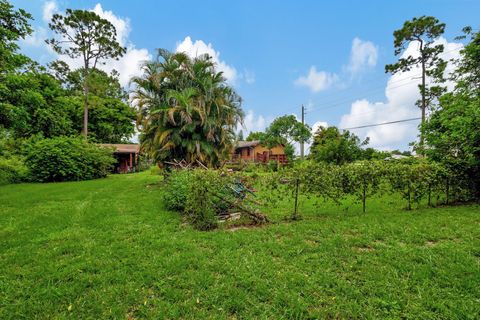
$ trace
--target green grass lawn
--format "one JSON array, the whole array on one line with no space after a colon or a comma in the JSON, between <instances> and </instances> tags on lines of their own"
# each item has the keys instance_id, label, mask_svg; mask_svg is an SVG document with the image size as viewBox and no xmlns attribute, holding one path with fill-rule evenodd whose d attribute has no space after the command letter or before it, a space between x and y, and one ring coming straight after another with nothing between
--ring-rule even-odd
<instances>
[{"instance_id":1,"label":"green grass lawn","mask_svg":"<svg viewBox=\"0 0 480 320\"><path fill-rule=\"evenodd\" d=\"M289 209L268 212L274 223L260 228L200 232L183 223L178 214L166 211L162 206L160 177L143 174L119 175L95 181L49 184L21 184L0 187L0 319L111 318L208 318L212 319L233 318L279 319L348 318L479 319L480 315L480 207L476 205L429 208L422 208L409 212L402 210L398 203L388 198L371 200L367 205L367 213L362 215L360 205L351 205L348 210L328 204L314 205L312 201L302 204L303 221L285 222L283 217Z\"/></svg>"}]
</instances>

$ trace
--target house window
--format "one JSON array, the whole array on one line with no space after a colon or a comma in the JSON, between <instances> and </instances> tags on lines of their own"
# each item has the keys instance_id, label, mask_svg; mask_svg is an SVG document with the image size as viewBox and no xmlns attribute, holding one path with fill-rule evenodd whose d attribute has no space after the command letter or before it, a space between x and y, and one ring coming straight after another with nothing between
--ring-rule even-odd
<instances>
[{"instance_id":1,"label":"house window","mask_svg":"<svg viewBox=\"0 0 480 320\"><path fill-rule=\"evenodd\" d=\"M250 156L250 148L247 148L247 156Z\"/></svg>"}]
</instances>

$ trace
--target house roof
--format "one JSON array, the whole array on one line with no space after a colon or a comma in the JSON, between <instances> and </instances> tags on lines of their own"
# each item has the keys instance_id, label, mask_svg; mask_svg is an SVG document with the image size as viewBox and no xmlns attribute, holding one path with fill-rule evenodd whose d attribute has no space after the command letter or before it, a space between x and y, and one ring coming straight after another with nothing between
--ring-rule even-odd
<instances>
[{"instance_id":1,"label":"house roof","mask_svg":"<svg viewBox=\"0 0 480 320\"><path fill-rule=\"evenodd\" d=\"M239 148L254 147L260 144L260 142L259 140L256 140L252 141L237 141L235 148Z\"/></svg>"},{"instance_id":2,"label":"house roof","mask_svg":"<svg viewBox=\"0 0 480 320\"><path fill-rule=\"evenodd\" d=\"M140 145L138 144L100 144L100 146L110 148L114 148L114 153L139 153L140 147Z\"/></svg>"}]
</instances>

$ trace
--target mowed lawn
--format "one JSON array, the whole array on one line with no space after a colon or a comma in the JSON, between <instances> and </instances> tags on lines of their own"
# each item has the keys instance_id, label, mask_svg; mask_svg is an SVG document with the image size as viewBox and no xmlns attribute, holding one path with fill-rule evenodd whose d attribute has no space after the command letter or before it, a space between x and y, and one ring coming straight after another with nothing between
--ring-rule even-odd
<instances>
[{"instance_id":1,"label":"mowed lawn","mask_svg":"<svg viewBox=\"0 0 480 320\"><path fill-rule=\"evenodd\" d=\"M472 205L419 209L408 212L384 199L378 199L367 204L367 213L362 215L360 206L351 206L349 210L331 205L304 205L304 219L296 222L283 221L283 214L276 211L269 213L275 223L259 228L200 232L183 223L178 214L164 210L161 198L162 187L160 177L147 173L112 176L101 180L69 183L9 185L0 187L0 319L117 318L251 319L378 318L441 319L478 319L480 315L480 206Z\"/></svg>"}]
</instances>

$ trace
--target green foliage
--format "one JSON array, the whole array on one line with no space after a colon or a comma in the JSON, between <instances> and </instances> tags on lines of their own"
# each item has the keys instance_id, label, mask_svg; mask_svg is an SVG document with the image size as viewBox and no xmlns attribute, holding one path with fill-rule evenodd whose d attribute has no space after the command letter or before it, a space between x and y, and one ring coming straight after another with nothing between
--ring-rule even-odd
<instances>
[{"instance_id":1,"label":"green foliage","mask_svg":"<svg viewBox=\"0 0 480 320\"><path fill-rule=\"evenodd\" d=\"M310 157L316 161L330 163L339 165L357 160L362 159L365 153L361 146L368 144L368 138L362 142L360 140L355 134L351 133L347 130L341 133L336 127L327 127L329 128L320 127L314 135L313 142L310 151L311 156Z\"/></svg>"},{"instance_id":2,"label":"green foliage","mask_svg":"<svg viewBox=\"0 0 480 320\"><path fill-rule=\"evenodd\" d=\"M270 149L279 145L283 145L285 149L285 153L289 161L293 161L294 151L293 143L308 142L311 136L311 130L308 125L305 125L298 121L294 115L286 115L277 118L271 123L264 133L258 132L251 133L247 139L253 139L255 136L260 142L260 143Z\"/></svg>"},{"instance_id":3,"label":"green foliage","mask_svg":"<svg viewBox=\"0 0 480 320\"><path fill-rule=\"evenodd\" d=\"M57 14L53 15L52 20L49 24L50 29L59 35L59 39L52 38L47 41L58 54L66 55L73 59L81 57L85 64L85 69L93 68L104 59L121 57L126 51L126 48L120 46L117 40L116 30L113 24L106 19L102 18L92 11L67 9L65 15Z\"/></svg>"},{"instance_id":4,"label":"green foliage","mask_svg":"<svg viewBox=\"0 0 480 320\"><path fill-rule=\"evenodd\" d=\"M21 158L17 157L13 157L7 158L0 157L0 185L22 182L28 180L28 170Z\"/></svg>"},{"instance_id":5,"label":"green foliage","mask_svg":"<svg viewBox=\"0 0 480 320\"><path fill-rule=\"evenodd\" d=\"M0 85L0 124L11 131L16 138L27 138L33 135L40 134L47 138L62 135L70 135L76 132L74 125L77 112L77 104L69 98L65 97L65 92L59 83L51 76L43 72L35 71L23 73L10 73L5 76L4 80Z\"/></svg>"},{"instance_id":6,"label":"green foliage","mask_svg":"<svg viewBox=\"0 0 480 320\"><path fill-rule=\"evenodd\" d=\"M98 64L103 63L105 59L117 59L125 54L126 48L121 46L118 41L115 27L110 21L102 18L92 11L67 9L65 15L57 14L53 15L52 20L49 24L50 29L59 36L56 38L48 39L46 42L51 45L54 51L61 55L66 55L72 59L81 58L83 62L82 76L81 79L84 100L83 102L84 112L82 133L87 137L88 131L88 123L89 93L93 82L98 83L98 81L93 80L91 71L96 69Z\"/></svg>"},{"instance_id":7,"label":"green foliage","mask_svg":"<svg viewBox=\"0 0 480 320\"><path fill-rule=\"evenodd\" d=\"M23 39L32 33L32 29L29 23L32 18L31 14L22 9L14 10L14 7L6 0L0 0L0 80L4 73L13 71L30 61L26 56L17 53L18 48L19 50L18 40Z\"/></svg>"},{"instance_id":8,"label":"green foliage","mask_svg":"<svg viewBox=\"0 0 480 320\"><path fill-rule=\"evenodd\" d=\"M455 61L456 67L454 71L451 75L451 80L456 81L456 86L455 91L471 96L480 96L480 31L474 32L471 27L465 27L463 30L465 34L462 38L466 38L469 37L470 42L466 44L462 50L460 51L461 57Z\"/></svg>"},{"instance_id":9,"label":"green foliage","mask_svg":"<svg viewBox=\"0 0 480 320\"><path fill-rule=\"evenodd\" d=\"M218 210L225 210L224 204L220 202L218 196L224 194L224 187L227 179L222 179L217 172L202 170L194 170L190 177L191 179L188 185L188 196L185 203L185 213L189 222L198 230L206 231L216 228L218 224Z\"/></svg>"},{"instance_id":10,"label":"green foliage","mask_svg":"<svg viewBox=\"0 0 480 320\"><path fill-rule=\"evenodd\" d=\"M433 205L433 198L437 199L436 204L442 198L447 205L451 200L455 202L467 201L471 199L471 192L466 183L468 179L462 172L449 169L441 164L423 159L411 159L406 160L376 161L359 161L343 165L335 165L321 162L305 161L290 168L284 168L279 172L260 175L256 179L263 189L268 190L269 201L272 205L292 198L298 180L299 195L340 204L345 200L354 199L362 203L363 211L367 211L367 199L380 195L385 191L399 195L407 203L406 208L411 211L413 203L418 205L422 200L427 200L429 205Z\"/></svg>"},{"instance_id":11,"label":"green foliage","mask_svg":"<svg viewBox=\"0 0 480 320\"><path fill-rule=\"evenodd\" d=\"M351 194L363 203L362 204L363 212L366 212L366 202L367 198L378 194L381 189L382 178L385 174L385 163L382 161L360 161L355 163L347 164L342 168L343 170L346 182L344 186L344 190L347 194Z\"/></svg>"},{"instance_id":12,"label":"green foliage","mask_svg":"<svg viewBox=\"0 0 480 320\"><path fill-rule=\"evenodd\" d=\"M477 199L480 199L480 79L479 75L480 65L480 33L473 33L467 28L467 35L471 35L470 41L461 52L461 57L456 62L458 67L452 75L452 79L457 81L454 91L443 95L440 99L438 109L434 111L423 127L425 137L428 147L425 151L429 158L441 163L450 171L455 173L456 177L452 182L457 185L454 189L469 189ZM464 190L459 194L465 194Z\"/></svg>"},{"instance_id":13,"label":"green foliage","mask_svg":"<svg viewBox=\"0 0 480 320\"><path fill-rule=\"evenodd\" d=\"M170 210L180 211L184 211L186 206L187 198L190 187L189 186L191 182L192 175L191 171L185 170L175 170L166 177L166 186L162 195L163 202L166 208Z\"/></svg>"},{"instance_id":14,"label":"green foliage","mask_svg":"<svg viewBox=\"0 0 480 320\"><path fill-rule=\"evenodd\" d=\"M110 171L115 161L111 150L94 145L81 138L57 137L49 139L42 139L31 144L28 149L25 161L30 170L32 180L42 182L50 182L71 181L86 180L105 177Z\"/></svg>"},{"instance_id":15,"label":"green foliage","mask_svg":"<svg viewBox=\"0 0 480 320\"><path fill-rule=\"evenodd\" d=\"M163 163L176 159L194 163L198 160L209 166L218 166L223 160L228 158L233 146L236 128L242 119L241 99L227 83L221 72L217 72L211 57L204 55L193 59L184 53L172 53L160 49L157 60L145 63L143 76L131 79L136 87L133 98L139 109L138 116L138 124L142 132L140 138L143 148L156 163Z\"/></svg>"},{"instance_id":16,"label":"green foliage","mask_svg":"<svg viewBox=\"0 0 480 320\"><path fill-rule=\"evenodd\" d=\"M419 87L421 96L421 100L417 101L417 105L422 111L422 124L424 124L426 119L426 109L433 106L434 102L447 90L439 84L445 82L444 73L447 63L439 55L445 50L442 44L433 44L443 34L445 29L445 24L434 17L430 16L422 16L405 22L401 29L394 31L394 39L395 55L399 55L403 54L410 43L415 42L419 44L419 54L417 58L411 55L404 58L400 58L396 63L385 66L385 71L394 74L409 71L415 67L420 66L422 71L422 81ZM424 137L422 132L420 138L419 151L423 153L424 145ZM433 85L427 86L426 79L428 77L434 81Z\"/></svg>"},{"instance_id":17,"label":"green foliage","mask_svg":"<svg viewBox=\"0 0 480 320\"><path fill-rule=\"evenodd\" d=\"M265 140L265 133L263 132L252 132L254 131L250 132L246 139L246 141L253 141L257 140L262 141L260 140Z\"/></svg>"},{"instance_id":18,"label":"green foliage","mask_svg":"<svg viewBox=\"0 0 480 320\"><path fill-rule=\"evenodd\" d=\"M166 180L166 186L162 198L167 209L183 212L188 221L196 228L200 230L209 230L217 227L217 210L226 208L220 203L218 196L224 194L224 187L228 182L228 178L220 176L217 171L205 170L174 170L168 176Z\"/></svg>"}]
</instances>

